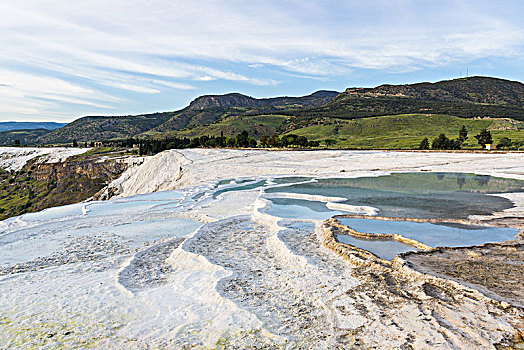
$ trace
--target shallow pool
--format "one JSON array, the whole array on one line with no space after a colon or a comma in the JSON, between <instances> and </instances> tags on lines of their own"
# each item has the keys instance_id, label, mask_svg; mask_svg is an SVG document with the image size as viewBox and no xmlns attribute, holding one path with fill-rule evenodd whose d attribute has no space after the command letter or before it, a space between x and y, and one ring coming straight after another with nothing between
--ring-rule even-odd
<instances>
[{"instance_id":1,"label":"shallow pool","mask_svg":"<svg viewBox=\"0 0 524 350\"><path fill-rule=\"evenodd\" d=\"M416 249L412 246L399 242L395 240L379 240L363 239L357 238L347 235L337 235L338 241L343 243L352 245L354 246L368 251L383 259L391 260L398 254L410 251L415 251Z\"/></svg>"},{"instance_id":2,"label":"shallow pool","mask_svg":"<svg viewBox=\"0 0 524 350\"><path fill-rule=\"evenodd\" d=\"M251 190L262 187L266 184L266 180L262 180L257 182L243 185L230 187L216 191L211 198L215 199L221 194L229 192L238 191Z\"/></svg>"},{"instance_id":3,"label":"shallow pool","mask_svg":"<svg viewBox=\"0 0 524 350\"><path fill-rule=\"evenodd\" d=\"M347 218L338 220L343 224L357 231L366 233L398 234L425 244L432 247L459 247L477 245L493 242L498 242L513 239L518 232L518 229L481 226L465 225L445 222L437 224L433 223L422 223L406 221L388 221L372 219L358 219ZM391 259L396 255L408 251L417 250L410 245L401 243L395 240L386 240L360 239L345 235L338 235L339 241L367 250L382 258Z\"/></svg>"},{"instance_id":4,"label":"shallow pool","mask_svg":"<svg viewBox=\"0 0 524 350\"><path fill-rule=\"evenodd\" d=\"M321 178L308 182L267 188L265 192L275 197L268 198L271 202L271 207L267 210L268 214L282 218L323 220L342 213L343 206L332 205L336 210L330 209L326 203L319 201L278 197L280 193L291 193L346 198L336 203L359 207L363 206L376 208L379 216L433 219L466 219L471 215L486 215L513 207L513 203L509 200L492 194L513 192L524 192L524 181L475 174L453 173L412 172L373 177L349 178ZM499 242L514 238L518 229L460 225L447 223L437 224L406 221L388 221L368 219L340 219L342 223L351 227L358 231L368 233L397 233L432 247L446 246L451 247L478 245L490 242ZM364 239L343 235L339 235L340 241L369 251L384 259L391 259L397 254L416 249L409 245L393 240L382 240ZM303 181L311 179L289 177L283 184L287 181Z\"/></svg>"},{"instance_id":5,"label":"shallow pool","mask_svg":"<svg viewBox=\"0 0 524 350\"><path fill-rule=\"evenodd\" d=\"M460 173L439 173L419 172L417 173L400 173L375 177L320 179L314 182L295 184L267 189L266 193L274 193L283 192L347 198L341 203L357 206L369 206L379 209L378 215L392 217L435 218L459 218L464 219L471 215L488 215L495 211L507 209L513 206L512 202L505 198L488 195L493 193L524 192L524 181Z\"/></svg>"},{"instance_id":6,"label":"shallow pool","mask_svg":"<svg viewBox=\"0 0 524 350\"><path fill-rule=\"evenodd\" d=\"M287 218L307 220L324 220L336 215L345 214L345 213L327 208L326 204L322 202L298 199L282 198L270 198L271 204L271 208L267 210L267 214L282 218Z\"/></svg>"}]
</instances>

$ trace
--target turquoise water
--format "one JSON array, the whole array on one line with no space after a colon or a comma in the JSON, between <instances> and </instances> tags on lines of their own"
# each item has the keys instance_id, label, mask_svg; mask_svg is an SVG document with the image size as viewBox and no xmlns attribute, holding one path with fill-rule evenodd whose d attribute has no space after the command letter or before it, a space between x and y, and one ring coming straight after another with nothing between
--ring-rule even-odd
<instances>
[{"instance_id":1,"label":"turquoise water","mask_svg":"<svg viewBox=\"0 0 524 350\"><path fill-rule=\"evenodd\" d=\"M286 218L312 220L324 220L336 215L345 214L342 212L332 210L326 207L325 203L316 201L311 201L298 199L278 198L271 198L271 207L267 212L268 214L282 218Z\"/></svg>"},{"instance_id":2,"label":"turquoise water","mask_svg":"<svg viewBox=\"0 0 524 350\"><path fill-rule=\"evenodd\" d=\"M229 187L223 188L213 193L212 198L216 200L220 194L230 192L239 191L250 190L267 186L269 181L271 181L272 185L290 184L299 182L308 181L312 179L311 177L279 177L271 180L263 180L254 183L255 179L246 179L240 180L230 179L220 180L211 191L212 191L219 187L226 185L232 185ZM202 192L197 194L190 199L196 201L204 196L206 192Z\"/></svg>"},{"instance_id":3,"label":"turquoise water","mask_svg":"<svg viewBox=\"0 0 524 350\"><path fill-rule=\"evenodd\" d=\"M471 215L486 215L513 207L513 203L507 199L490 195L494 193L524 192L524 181L472 174L419 172L417 173L400 173L377 177L321 179L306 183L296 184L266 189L266 193L294 193L347 198L342 203L357 206L370 206L378 209L378 215L388 217L404 217L434 219L466 219ZM514 238L518 229L460 225L447 223L437 224L402 221L397 222L368 219L340 219L341 222L361 232L374 233L397 233L432 247L446 246L454 247L478 245L490 242L499 242ZM283 218L324 220L343 212L328 209L324 202L284 198L269 198L273 206L266 212L271 215ZM397 254L417 249L394 240L384 240L362 239L340 234L339 240L344 243L353 245L369 251L384 259L391 259ZM281 181L305 181L310 179L297 177Z\"/></svg>"},{"instance_id":4,"label":"turquoise water","mask_svg":"<svg viewBox=\"0 0 524 350\"><path fill-rule=\"evenodd\" d=\"M227 179L225 180L220 180L217 184L217 186L225 185L226 184L230 184L232 180L233 179Z\"/></svg>"},{"instance_id":5,"label":"turquoise water","mask_svg":"<svg viewBox=\"0 0 524 350\"><path fill-rule=\"evenodd\" d=\"M361 239L346 235L337 235L337 240L343 243L348 244L371 252L377 256L383 259L391 260L398 254L410 251L415 251L416 249L410 245L404 244L395 240L381 240Z\"/></svg>"},{"instance_id":6,"label":"turquoise water","mask_svg":"<svg viewBox=\"0 0 524 350\"><path fill-rule=\"evenodd\" d=\"M238 186L231 187L216 191L213 195L213 199L216 199L220 194L235 191L252 190L263 186L266 185L266 180L262 180L251 184L249 184Z\"/></svg>"},{"instance_id":7,"label":"turquoise water","mask_svg":"<svg viewBox=\"0 0 524 350\"><path fill-rule=\"evenodd\" d=\"M202 192L197 194L191 198L192 200L196 201L205 195L205 192Z\"/></svg>"},{"instance_id":8,"label":"turquoise water","mask_svg":"<svg viewBox=\"0 0 524 350\"><path fill-rule=\"evenodd\" d=\"M458 173L402 173L376 177L368 177L349 179L319 179L315 182L266 189L267 193L283 192L340 197L348 199L341 203L359 206L370 206L379 209L378 215L392 217L435 218L449 218L464 219L471 215L488 215L495 211L511 208L513 204L508 199L487 195L491 193L524 192L524 181Z\"/></svg>"},{"instance_id":9,"label":"turquoise water","mask_svg":"<svg viewBox=\"0 0 524 350\"><path fill-rule=\"evenodd\" d=\"M388 221L368 219L352 219L351 218L338 220L343 224L352 228L360 232L369 233L402 234L402 236L416 240L432 247L437 247L441 246L454 247L478 245L490 242L498 242L513 239L519 230L511 228L505 228L441 223L443 224L423 223L404 221Z\"/></svg>"}]
</instances>

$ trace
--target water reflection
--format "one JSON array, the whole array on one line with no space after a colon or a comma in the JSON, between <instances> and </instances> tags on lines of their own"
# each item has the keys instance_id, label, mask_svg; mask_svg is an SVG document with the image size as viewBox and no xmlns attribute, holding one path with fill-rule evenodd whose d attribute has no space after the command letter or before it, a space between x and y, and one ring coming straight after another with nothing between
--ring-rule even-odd
<instances>
[{"instance_id":1,"label":"water reflection","mask_svg":"<svg viewBox=\"0 0 524 350\"><path fill-rule=\"evenodd\" d=\"M493 193L519 192L524 191L524 182L519 180L507 179L459 173L431 173L401 173L384 176L347 179L342 178L330 179L320 179L316 182L306 183L266 189L268 193L284 192L348 198L343 204L374 207L379 209L379 215L393 217L438 218L447 218L464 219L471 215L488 215L495 211L510 209L513 205L511 201L505 198L487 195Z\"/></svg>"}]
</instances>

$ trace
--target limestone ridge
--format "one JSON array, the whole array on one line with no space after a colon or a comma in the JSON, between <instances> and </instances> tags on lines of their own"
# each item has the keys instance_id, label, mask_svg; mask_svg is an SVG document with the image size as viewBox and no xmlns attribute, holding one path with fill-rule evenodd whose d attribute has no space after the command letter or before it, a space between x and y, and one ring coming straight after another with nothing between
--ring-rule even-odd
<instances>
[{"instance_id":1,"label":"limestone ridge","mask_svg":"<svg viewBox=\"0 0 524 350\"><path fill-rule=\"evenodd\" d=\"M67 160L51 163L44 162L38 157L33 158L18 171L7 171L0 168L0 177L3 182L12 184L2 189L2 198L0 198L0 220L26 213L40 211L47 208L81 202L93 196L111 182L120 176L129 167L129 162L124 159L106 159L100 156L91 157L87 156L69 157Z\"/></svg>"},{"instance_id":2,"label":"limestone ridge","mask_svg":"<svg viewBox=\"0 0 524 350\"><path fill-rule=\"evenodd\" d=\"M371 97L376 96L407 97L428 100L455 102L463 102L493 104L503 104L524 107L524 84L516 81L512 81L494 78L480 77L473 77L459 79L442 81L435 83L426 82L413 84L401 85L390 85L386 84L373 88L349 88L342 94L369 96Z\"/></svg>"},{"instance_id":3,"label":"limestone ridge","mask_svg":"<svg viewBox=\"0 0 524 350\"><path fill-rule=\"evenodd\" d=\"M110 160L104 162L89 160L83 160L85 161L50 163L46 163L38 164L33 172L34 178L38 181L44 180L53 181L58 181L74 179L84 177L91 180L101 179L105 182L112 180L119 176L127 167L126 162Z\"/></svg>"},{"instance_id":4,"label":"limestone ridge","mask_svg":"<svg viewBox=\"0 0 524 350\"><path fill-rule=\"evenodd\" d=\"M488 77L477 76L431 83L427 82L403 85L383 85L373 88L349 88L322 107L308 111L302 114L328 114L332 116L352 118L396 114L419 113L446 114L461 117L507 117L519 120L524 120L524 85L520 82Z\"/></svg>"},{"instance_id":5,"label":"limestone ridge","mask_svg":"<svg viewBox=\"0 0 524 350\"><path fill-rule=\"evenodd\" d=\"M258 99L238 93L232 93L221 95L206 95L199 97L191 102L188 109L193 110L199 110L218 107L229 107L252 108L268 106L279 107L318 107L328 102L338 94L338 92L321 90L307 96L297 97L279 97Z\"/></svg>"}]
</instances>

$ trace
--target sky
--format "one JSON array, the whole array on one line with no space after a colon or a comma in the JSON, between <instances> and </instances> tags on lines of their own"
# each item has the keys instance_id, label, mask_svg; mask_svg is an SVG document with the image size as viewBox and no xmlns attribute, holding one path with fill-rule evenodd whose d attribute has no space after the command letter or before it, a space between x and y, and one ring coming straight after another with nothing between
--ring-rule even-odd
<instances>
[{"instance_id":1,"label":"sky","mask_svg":"<svg viewBox=\"0 0 524 350\"><path fill-rule=\"evenodd\" d=\"M524 1L520 0L393 0L316 0L186 1L176 0L0 0L0 121L48 121L69 122L85 115L128 115L181 109L199 95L238 92L255 97L290 96L306 95L318 90L343 90L349 87L371 87L386 83L399 84L450 79L481 74L524 82Z\"/></svg>"}]
</instances>

